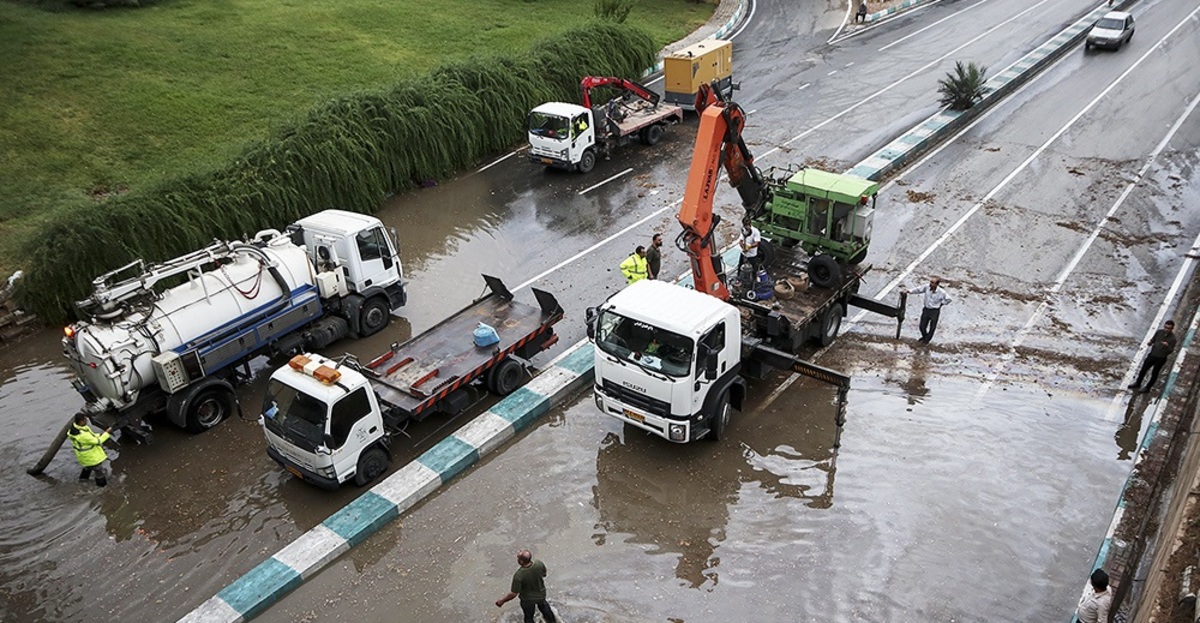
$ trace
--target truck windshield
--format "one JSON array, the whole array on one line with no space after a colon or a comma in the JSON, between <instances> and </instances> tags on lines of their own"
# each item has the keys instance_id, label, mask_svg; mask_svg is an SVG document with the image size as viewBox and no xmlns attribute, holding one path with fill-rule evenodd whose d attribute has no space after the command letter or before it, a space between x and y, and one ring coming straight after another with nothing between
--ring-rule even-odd
<instances>
[{"instance_id":1,"label":"truck windshield","mask_svg":"<svg viewBox=\"0 0 1200 623\"><path fill-rule=\"evenodd\" d=\"M302 449L312 452L322 443L328 409L325 403L277 380L271 380L263 405L263 418L267 429Z\"/></svg>"},{"instance_id":2,"label":"truck windshield","mask_svg":"<svg viewBox=\"0 0 1200 623\"><path fill-rule=\"evenodd\" d=\"M631 362L642 367L674 377L690 376L694 347L693 341L687 337L608 311L603 311L597 322L596 344L602 351L622 360Z\"/></svg>"},{"instance_id":3,"label":"truck windshield","mask_svg":"<svg viewBox=\"0 0 1200 623\"><path fill-rule=\"evenodd\" d=\"M569 119L565 117L544 113L534 112L529 115L529 132L535 135L555 139L563 139L568 138Z\"/></svg>"}]
</instances>

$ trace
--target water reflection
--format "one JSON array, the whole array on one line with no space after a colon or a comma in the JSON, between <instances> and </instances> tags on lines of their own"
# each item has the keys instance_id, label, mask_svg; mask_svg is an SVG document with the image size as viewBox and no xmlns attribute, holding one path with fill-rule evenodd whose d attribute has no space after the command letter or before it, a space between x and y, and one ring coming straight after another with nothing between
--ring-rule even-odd
<instances>
[{"instance_id":1,"label":"water reflection","mask_svg":"<svg viewBox=\"0 0 1200 623\"><path fill-rule=\"evenodd\" d=\"M725 540L731 507L767 504L778 498L800 499L812 509L829 509L833 503L837 440L840 432L833 422L832 390L793 386L775 404L734 417L730 437L720 442L700 441L684 445L673 444L626 424L620 436L612 432L604 439L597 456L597 483L592 496L600 518L594 540L602 546L610 535L629 534L628 542L652 546L648 553L676 555L675 575L689 587L711 589L719 583L720 547Z\"/></svg>"}]
</instances>

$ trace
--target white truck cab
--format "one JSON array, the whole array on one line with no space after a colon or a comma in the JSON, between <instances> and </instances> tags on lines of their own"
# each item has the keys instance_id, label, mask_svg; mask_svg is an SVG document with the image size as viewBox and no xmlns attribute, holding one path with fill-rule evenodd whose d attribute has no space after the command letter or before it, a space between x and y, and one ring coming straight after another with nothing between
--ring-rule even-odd
<instances>
[{"instance_id":1,"label":"white truck cab","mask_svg":"<svg viewBox=\"0 0 1200 623\"><path fill-rule=\"evenodd\" d=\"M572 170L590 170L595 162L596 131L592 111L584 106L560 102L551 102L539 106L532 110L528 117L528 137L530 145L530 159L545 165ZM585 153L589 154L591 160L585 162Z\"/></svg>"},{"instance_id":2,"label":"white truck cab","mask_svg":"<svg viewBox=\"0 0 1200 623\"><path fill-rule=\"evenodd\" d=\"M319 355L307 354L293 357L287 366L279 368L271 376L260 419L268 444L268 454L295 476L323 488L334 489L351 479L362 486L382 474L390 462L390 450L378 399L367 378L356 370Z\"/></svg>"},{"instance_id":3,"label":"white truck cab","mask_svg":"<svg viewBox=\"0 0 1200 623\"><path fill-rule=\"evenodd\" d=\"M606 414L679 444L704 437L720 439L728 425L731 408L740 408L745 394L745 384L739 375L741 354L741 314L737 308L716 298L665 281L643 280L624 288L599 307L589 311L588 332L596 347L594 396L598 408Z\"/></svg>"}]
</instances>

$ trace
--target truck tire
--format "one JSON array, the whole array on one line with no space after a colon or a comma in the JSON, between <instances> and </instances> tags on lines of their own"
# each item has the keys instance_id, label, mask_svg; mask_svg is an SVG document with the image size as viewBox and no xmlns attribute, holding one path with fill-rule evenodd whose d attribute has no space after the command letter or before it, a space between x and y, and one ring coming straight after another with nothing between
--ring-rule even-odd
<instances>
[{"instance_id":1,"label":"truck tire","mask_svg":"<svg viewBox=\"0 0 1200 623\"><path fill-rule=\"evenodd\" d=\"M521 363L511 358L506 357L488 371L485 381L488 390L499 396L507 396L520 387L525 372Z\"/></svg>"},{"instance_id":2,"label":"truck tire","mask_svg":"<svg viewBox=\"0 0 1200 623\"><path fill-rule=\"evenodd\" d=\"M819 254L810 260L807 268L811 283L818 287L831 288L835 288L841 284L842 278L842 270L838 263L833 257L826 254Z\"/></svg>"},{"instance_id":3,"label":"truck tire","mask_svg":"<svg viewBox=\"0 0 1200 623\"><path fill-rule=\"evenodd\" d=\"M390 320L391 310L385 297L376 296L364 302L360 312L359 336L364 337L372 335L385 328Z\"/></svg>"},{"instance_id":4,"label":"truck tire","mask_svg":"<svg viewBox=\"0 0 1200 623\"><path fill-rule=\"evenodd\" d=\"M835 303L826 311L822 318L821 332L817 340L821 346L829 346L836 338L840 330L840 326L843 316L843 309L841 303Z\"/></svg>"},{"instance_id":5,"label":"truck tire","mask_svg":"<svg viewBox=\"0 0 1200 623\"><path fill-rule=\"evenodd\" d=\"M354 479L357 486L364 486L373 481L386 471L389 463L389 459L387 453L379 447L373 447L362 453L359 458Z\"/></svg>"},{"instance_id":6,"label":"truck tire","mask_svg":"<svg viewBox=\"0 0 1200 623\"><path fill-rule=\"evenodd\" d=\"M653 124L643 129L640 133L640 138L642 143L648 146L653 146L659 143L665 130L661 124Z\"/></svg>"},{"instance_id":7,"label":"truck tire","mask_svg":"<svg viewBox=\"0 0 1200 623\"><path fill-rule=\"evenodd\" d=\"M206 431L214 427L233 413L236 408L236 401L232 387L226 383L222 382L199 389L195 395L186 400L184 416L185 428L189 433L198 434Z\"/></svg>"},{"instance_id":8,"label":"truck tire","mask_svg":"<svg viewBox=\"0 0 1200 623\"><path fill-rule=\"evenodd\" d=\"M706 438L713 441L720 441L726 437L731 415L732 408L729 399L728 391L723 391L719 397L713 414L709 423L709 433Z\"/></svg>"},{"instance_id":9,"label":"truck tire","mask_svg":"<svg viewBox=\"0 0 1200 623\"><path fill-rule=\"evenodd\" d=\"M583 153L577 166L578 173L586 174L593 170L596 162L596 155L594 149L586 149Z\"/></svg>"}]
</instances>

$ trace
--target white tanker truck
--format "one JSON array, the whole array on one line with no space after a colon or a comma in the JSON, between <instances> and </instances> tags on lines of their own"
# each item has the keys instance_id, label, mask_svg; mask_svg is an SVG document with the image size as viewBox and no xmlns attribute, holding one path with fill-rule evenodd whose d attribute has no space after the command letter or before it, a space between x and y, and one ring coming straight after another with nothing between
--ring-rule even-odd
<instances>
[{"instance_id":1,"label":"white tanker truck","mask_svg":"<svg viewBox=\"0 0 1200 623\"><path fill-rule=\"evenodd\" d=\"M81 321L65 328L64 353L78 377L72 383L86 401L85 412L99 423L119 426L123 432L140 438L149 430L141 419L150 413L163 412L171 422L196 434L216 425L236 409L234 384L249 374L248 361L259 354L322 349L345 335L370 336L387 325L392 312L406 303L402 270L395 246L379 219L351 212L327 210L300 220L283 231L265 230L246 242L216 242L190 254L148 267L140 260L95 279L93 295L76 304Z\"/></svg>"}]
</instances>

